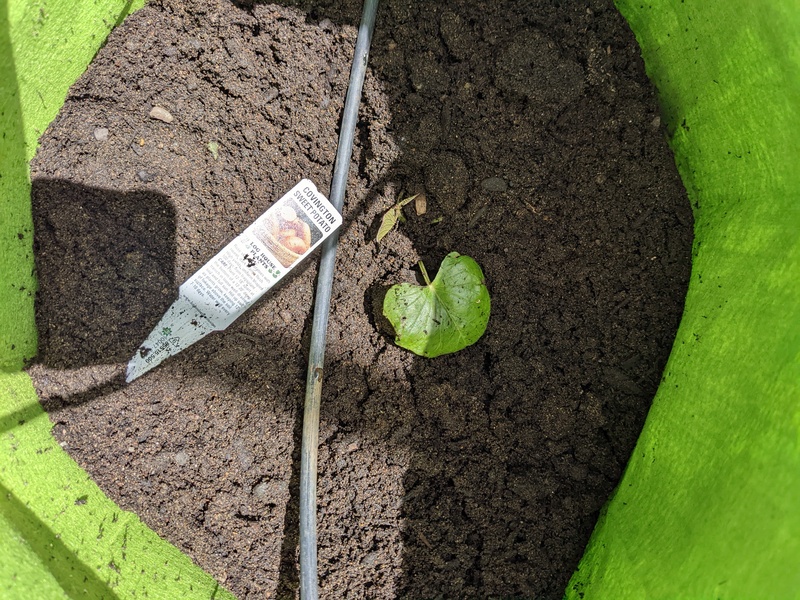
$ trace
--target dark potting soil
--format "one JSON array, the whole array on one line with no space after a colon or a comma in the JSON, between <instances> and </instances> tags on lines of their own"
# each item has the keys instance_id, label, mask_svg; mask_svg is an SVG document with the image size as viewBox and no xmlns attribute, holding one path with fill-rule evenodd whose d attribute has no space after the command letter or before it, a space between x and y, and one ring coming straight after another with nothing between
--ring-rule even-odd
<instances>
[{"instance_id":1,"label":"dark potting soil","mask_svg":"<svg viewBox=\"0 0 800 600\"><path fill-rule=\"evenodd\" d=\"M385 0L380 9L349 182L333 298L322 406L319 469L319 547L321 595L326 598L559 598L575 568L599 513L629 458L657 386L679 321L689 274L692 214L671 157L635 39L611 2ZM210 336L130 385L121 382L124 365L176 296L177 286L304 176L328 190L361 1L349 0L246 5L217 0L153 1L115 30L44 136L32 169L39 295L40 357L29 370L63 446L110 496L188 554L240 598L293 597L297 590L298 486L300 424L316 262L309 259L227 331ZM380 298L389 283L419 280L418 259L432 271L451 250L470 255L482 266L492 298L492 315L484 338L462 352L427 361L394 346L379 319ZM400 198L419 191L427 198L427 213L405 207L405 221L379 244L374 241L381 215ZM148 115L156 105L173 115L170 124Z\"/></svg>"}]
</instances>

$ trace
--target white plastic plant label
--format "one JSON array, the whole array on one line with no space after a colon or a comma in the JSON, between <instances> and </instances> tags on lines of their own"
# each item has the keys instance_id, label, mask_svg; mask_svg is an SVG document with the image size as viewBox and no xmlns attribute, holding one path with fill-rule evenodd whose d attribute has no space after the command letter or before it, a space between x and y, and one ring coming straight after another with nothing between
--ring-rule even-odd
<instances>
[{"instance_id":1,"label":"white plastic plant label","mask_svg":"<svg viewBox=\"0 0 800 600\"><path fill-rule=\"evenodd\" d=\"M127 366L126 381L130 382L213 331L224 330L274 285L306 257L341 225L341 216L310 180L303 179L286 194L183 284L179 289L179 297L170 307L146 340L140 346Z\"/></svg>"}]
</instances>

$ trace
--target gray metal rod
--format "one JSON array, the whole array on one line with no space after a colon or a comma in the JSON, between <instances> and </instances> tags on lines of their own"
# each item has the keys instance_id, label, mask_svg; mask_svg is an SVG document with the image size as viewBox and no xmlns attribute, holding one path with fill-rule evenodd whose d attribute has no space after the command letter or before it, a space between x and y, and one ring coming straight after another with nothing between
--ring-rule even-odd
<instances>
[{"instance_id":1,"label":"gray metal rod","mask_svg":"<svg viewBox=\"0 0 800 600\"><path fill-rule=\"evenodd\" d=\"M319 415L326 339L333 277L338 239L338 230L323 242L320 263L314 309L303 421L300 478L300 596L302 600L318 600L316 514L317 457L319 434ZM372 35L374 29L378 0L365 0L357 39L343 114L330 194L331 203L337 210L342 211L364 78Z\"/></svg>"}]
</instances>

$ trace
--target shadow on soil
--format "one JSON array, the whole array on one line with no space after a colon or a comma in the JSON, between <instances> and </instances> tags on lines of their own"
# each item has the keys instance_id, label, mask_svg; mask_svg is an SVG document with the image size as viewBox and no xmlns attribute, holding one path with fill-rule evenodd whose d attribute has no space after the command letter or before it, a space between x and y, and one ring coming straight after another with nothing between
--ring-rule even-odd
<instances>
[{"instance_id":1,"label":"shadow on soil","mask_svg":"<svg viewBox=\"0 0 800 600\"><path fill-rule=\"evenodd\" d=\"M386 442L390 452L412 449L403 480L403 576L396 595L406 598L501 597L559 597L579 560L598 513L622 472L655 392L680 312L680 302L653 330L660 344L629 342L615 332L636 327L643 315L660 313L658 286L670 285L660 272L639 279L638 270L613 255L602 223L587 224L594 216L586 205L556 214L553 223L534 214L549 194L561 194L565 179L574 183L573 196L614 196L591 180L589 169L612 170L613 157L585 158L595 150L559 129L573 118L595 123L611 117L602 110L558 104L575 92L568 86L536 95L533 78L516 79L511 67L532 73L550 73L580 64L557 57L531 30L547 30L549 15L524 16L524 10L509 6L508 21L477 23L468 3L430 2L413 11L401 1L381 5L370 62L377 73L399 74L408 87L382 81L390 99L393 134L406 143L389 176L405 181L406 189L430 188L438 160L447 177L456 177L460 164L451 155L465 156L473 187L501 164L506 175L541 177L540 199L519 203L512 214L539 228L506 227L513 202L498 210L485 190L475 194L434 240L412 222L405 229L426 264L437 265L450 249L470 254L484 267L490 286L494 283L493 316L485 339L461 353L431 361L416 359L404 375L411 385L353 386L361 376L340 363L326 373L326 387L336 398L323 407L323 414L336 423L340 434L359 430ZM340 2L279 2L303 10L311 21L358 26L362 2L351 0ZM456 88L471 81L481 101L484 88L498 85L513 118L489 112L479 116ZM296 524L293 520L282 553L280 592L289 598L298 579L292 559L296 549ZM645 208L627 241L643 248L661 233L661 223L643 223L653 209ZM496 32L499 57L474 55L470 38L483 27ZM502 36L541 45L539 56L512 54ZM576 270L568 275L499 254L535 257ZM489 249L481 240L493 227L504 238L505 249ZM297 459L295 455L289 513L297 512ZM641 210L632 204L613 216L619 227L628 227L626 213ZM515 302L525 302L532 317L519 322ZM601 252L574 240L603 238ZM687 236L671 261L687 254L691 241ZM692 222L687 203L680 221ZM633 300L639 311L621 311ZM498 60L494 70L479 63ZM549 152L541 139L560 148ZM247 10L254 2L235 2ZM482 130L473 140L470 127ZM496 95L486 106L498 107ZM414 24L407 18L418 11Z\"/></svg>"},{"instance_id":2,"label":"shadow on soil","mask_svg":"<svg viewBox=\"0 0 800 600\"><path fill-rule=\"evenodd\" d=\"M39 333L39 353L36 361L53 368L68 369L113 362L128 362L137 342L145 339L177 295L174 285L175 231L175 211L169 199L159 193L144 191L122 193L79 185L64 180L34 179L32 183L32 201L35 261L39 285L36 301L36 320Z\"/></svg>"},{"instance_id":3,"label":"shadow on soil","mask_svg":"<svg viewBox=\"0 0 800 600\"><path fill-rule=\"evenodd\" d=\"M389 175L413 189L438 177L430 163L448 164L454 154L467 157L471 194L465 205L449 211L436 239L427 234L431 225L409 222L405 231L427 264L436 266L451 249L471 254L483 267L493 295L492 316L485 339L460 353L431 361L415 359L399 375L383 350L363 369L341 355L327 366L322 419L330 430L321 434L321 477L334 482L340 472L325 439L369 438L386 446L385 464L373 467L401 470L402 576L393 580L397 598L560 597L590 535L596 516L622 472L656 389L680 313L680 300L640 339L629 340L623 332L636 331L643 313L664 315L659 293L682 267L658 263L617 282L635 245L650 257L649 241L664 236L659 216L630 227L622 207L617 224L598 220L584 197L625 195L600 183L578 155L583 138L563 139L557 121L541 115L566 109L548 104L542 110L507 86L514 118L491 114L469 122L470 103L460 104L456 83L431 74L437 60L419 38L432 39L447 56L438 26L444 7L457 30L449 40L453 71L491 87L493 67L470 52L471 12L465 3L426 2L416 23L402 20L413 11L399 0L382 5L371 60L376 72L408 72L409 85L387 85L395 136L408 142ZM120 194L43 180L35 181L33 197L40 290L36 309L43 364L64 369L128 360L133 340L143 340L174 298L175 214L166 198L147 192ZM219 452L221 464L288 463L251 487L284 481L289 488L270 491L268 509L283 517L283 531L263 535L258 511L236 500L239 490L184 506L187 517L215 537L224 535L222 515L236 511L235 519L260 534L280 559L278 596L293 598L297 587L296 559L301 398L304 365L281 349L289 335L278 328L255 340L244 318L221 337L188 349L186 361L162 366L166 391L132 409L162 415L174 410L194 415L186 427L203 440L197 451ZM336 555L339 570L349 559L365 575L393 568L376 558L376 548L388 555L376 515L395 490L373 489L352 505L376 531L363 533L359 515L319 515L327 527L320 556L350 537L362 537L349 556ZM240 422L245 439L266 439L272 421L288 423L293 437L253 451L211 448L212 424ZM305 11L309 19L357 26L362 2L280 2ZM479 184L495 175L499 164L506 173L543 181L536 199L521 198L513 190L499 202ZM226 550L194 546L191 531L175 542L201 563L225 560L231 583L237 559L246 569L249 557L230 558ZM575 206L558 204L565 179L587 187L570 191ZM92 322L99 310L109 313L103 321L121 324L112 331L99 330ZM507 237L500 248L482 243L490 233ZM534 25L523 22L505 25L502 36ZM630 237L603 237L609 229L627 229ZM399 45L404 63L389 55L390 42ZM587 119L591 106L564 119ZM121 410L133 388L107 411ZM539 145L541 136L559 150L551 152ZM264 399L264 391L278 388L275 399ZM382 597L377 587L359 593ZM75 397L91 400L93 392L83 391ZM253 2L234 2L237 7L252 8ZM138 432L143 445L152 433ZM321 488L321 512L327 510ZM183 379L183 389L169 382Z\"/></svg>"}]
</instances>

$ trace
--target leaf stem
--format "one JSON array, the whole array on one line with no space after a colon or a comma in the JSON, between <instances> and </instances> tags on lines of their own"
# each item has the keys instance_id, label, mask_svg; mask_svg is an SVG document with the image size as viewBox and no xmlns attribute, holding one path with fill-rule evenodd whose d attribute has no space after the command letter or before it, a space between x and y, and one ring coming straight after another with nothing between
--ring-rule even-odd
<instances>
[{"instance_id":1,"label":"leaf stem","mask_svg":"<svg viewBox=\"0 0 800 600\"><path fill-rule=\"evenodd\" d=\"M427 271L421 259L418 263L426 285L430 286L431 284Z\"/></svg>"}]
</instances>

